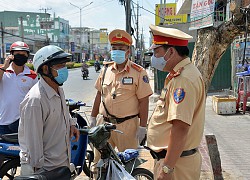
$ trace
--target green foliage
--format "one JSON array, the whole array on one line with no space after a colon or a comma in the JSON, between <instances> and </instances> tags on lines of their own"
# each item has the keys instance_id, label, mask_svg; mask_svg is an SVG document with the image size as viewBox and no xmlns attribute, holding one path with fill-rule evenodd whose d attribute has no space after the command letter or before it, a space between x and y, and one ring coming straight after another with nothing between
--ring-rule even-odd
<instances>
[{"instance_id":1,"label":"green foliage","mask_svg":"<svg viewBox=\"0 0 250 180\"><path fill-rule=\"evenodd\" d=\"M74 68L78 68L82 66L82 63L74 63L73 69Z\"/></svg>"},{"instance_id":2,"label":"green foliage","mask_svg":"<svg viewBox=\"0 0 250 180\"><path fill-rule=\"evenodd\" d=\"M74 64L76 63L72 62L67 62L66 65L67 68L70 69L74 68Z\"/></svg>"},{"instance_id":3,"label":"green foliage","mask_svg":"<svg viewBox=\"0 0 250 180\"><path fill-rule=\"evenodd\" d=\"M87 64L90 66L94 66L94 64L95 60L90 60L86 62L88 63ZM104 63L101 61L98 62L102 65Z\"/></svg>"},{"instance_id":4,"label":"green foliage","mask_svg":"<svg viewBox=\"0 0 250 180\"><path fill-rule=\"evenodd\" d=\"M34 71L34 68L32 63L26 63L26 64L30 69Z\"/></svg>"}]
</instances>

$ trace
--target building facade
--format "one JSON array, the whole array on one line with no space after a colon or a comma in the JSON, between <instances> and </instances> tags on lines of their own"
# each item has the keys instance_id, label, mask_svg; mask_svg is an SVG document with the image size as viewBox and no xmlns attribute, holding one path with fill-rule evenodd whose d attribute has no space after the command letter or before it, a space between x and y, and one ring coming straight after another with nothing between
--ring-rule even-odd
<instances>
[{"instance_id":1,"label":"building facade","mask_svg":"<svg viewBox=\"0 0 250 180\"><path fill-rule=\"evenodd\" d=\"M48 13L27 12L9 11L0 12L0 21L2 24L4 35L0 37L2 42L3 37L4 46L5 48L0 51L3 58L3 54L9 52L9 48L12 43L16 41L23 41L27 43L30 47L32 53L35 53L39 49L45 45L49 44L53 44L59 46L67 51L69 50L69 21L59 17L53 17Z\"/></svg>"},{"instance_id":2,"label":"building facade","mask_svg":"<svg viewBox=\"0 0 250 180\"><path fill-rule=\"evenodd\" d=\"M81 27L71 27L70 30L70 35L71 53L73 54L74 58L75 61L79 62L83 60L87 60L99 58L101 59L107 55L109 50L108 35L107 29L105 28L97 30L92 28L85 27L79 28Z\"/></svg>"}]
</instances>

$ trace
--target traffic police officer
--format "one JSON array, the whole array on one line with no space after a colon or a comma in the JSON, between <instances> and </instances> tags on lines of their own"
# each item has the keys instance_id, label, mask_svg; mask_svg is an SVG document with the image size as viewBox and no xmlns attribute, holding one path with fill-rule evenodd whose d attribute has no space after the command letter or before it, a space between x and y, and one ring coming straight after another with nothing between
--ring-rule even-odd
<instances>
[{"instance_id":1,"label":"traffic police officer","mask_svg":"<svg viewBox=\"0 0 250 180\"><path fill-rule=\"evenodd\" d=\"M155 179L160 180L167 180L171 179L178 180L198 180L200 175L201 163L201 156L197 149L201 141L204 129L205 111L205 100L206 96L204 83L201 74L197 68L193 65L188 57L189 51L187 47L188 43L188 40L193 37L177 29L171 28L166 28L150 25L150 28L153 35L153 44L151 47L154 53L152 57L152 66L160 70L169 72L168 76L166 77L164 87L161 94L149 123L147 134L147 145L151 150L151 154L155 160L154 173Z\"/></svg>"},{"instance_id":2,"label":"traffic police officer","mask_svg":"<svg viewBox=\"0 0 250 180\"><path fill-rule=\"evenodd\" d=\"M149 97L152 93L147 73L145 69L133 62L129 59L130 49L132 42L131 36L123 30L117 29L109 33L109 39L111 46L111 56L112 62L106 62L95 84L97 92L90 120L90 126L96 126L96 115L101 114L100 119L97 119L97 124L101 124L105 122L110 122L117 125L117 129L123 132L123 134L116 133L112 133L111 137L109 141L113 147L117 147L118 151L123 151L128 148L138 148L138 138L140 143L145 136L148 116L148 111ZM95 161L99 160L98 154L95 152Z\"/></svg>"}]
</instances>

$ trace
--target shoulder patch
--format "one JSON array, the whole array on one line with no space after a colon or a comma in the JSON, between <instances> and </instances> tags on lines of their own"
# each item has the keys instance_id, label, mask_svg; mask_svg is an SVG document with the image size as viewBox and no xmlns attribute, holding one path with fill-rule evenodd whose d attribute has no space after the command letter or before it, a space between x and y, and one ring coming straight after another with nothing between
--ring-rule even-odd
<instances>
[{"instance_id":1,"label":"shoulder patch","mask_svg":"<svg viewBox=\"0 0 250 180\"><path fill-rule=\"evenodd\" d=\"M24 75L33 79L35 79L37 76L36 72L35 72L32 70L30 70L30 74L26 74Z\"/></svg>"},{"instance_id":2,"label":"shoulder patch","mask_svg":"<svg viewBox=\"0 0 250 180\"><path fill-rule=\"evenodd\" d=\"M132 63L131 66L132 68L139 72L144 68L139 65L135 63Z\"/></svg>"},{"instance_id":3,"label":"shoulder patch","mask_svg":"<svg viewBox=\"0 0 250 180\"><path fill-rule=\"evenodd\" d=\"M183 88L176 88L176 90L174 92L173 99L174 97L174 102L177 104L181 103L184 99L185 97L185 92Z\"/></svg>"},{"instance_id":4,"label":"shoulder patch","mask_svg":"<svg viewBox=\"0 0 250 180\"><path fill-rule=\"evenodd\" d=\"M143 76L143 80L145 83L149 83L149 80L147 75L145 75Z\"/></svg>"}]
</instances>

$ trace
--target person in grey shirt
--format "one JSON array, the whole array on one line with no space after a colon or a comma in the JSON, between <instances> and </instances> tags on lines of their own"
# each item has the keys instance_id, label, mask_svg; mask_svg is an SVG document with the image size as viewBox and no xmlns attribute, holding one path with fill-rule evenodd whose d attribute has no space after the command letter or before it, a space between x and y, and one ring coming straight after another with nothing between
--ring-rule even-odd
<instances>
[{"instance_id":1,"label":"person in grey shirt","mask_svg":"<svg viewBox=\"0 0 250 180\"><path fill-rule=\"evenodd\" d=\"M76 122L73 118L70 117L69 110L66 105L65 97L62 86L67 79L68 75L68 71L66 66L66 62L70 61L71 54L65 53L60 47L49 45L38 50L34 57L33 62L34 68L37 73L41 75L39 82L32 87L20 105L20 112L21 116L19 126L18 135L20 147L21 175L28 175L36 172L49 171L59 167L66 166L70 168L70 141L71 137L75 136L75 141L77 141L79 137L79 132L75 126Z\"/></svg>"}]
</instances>

